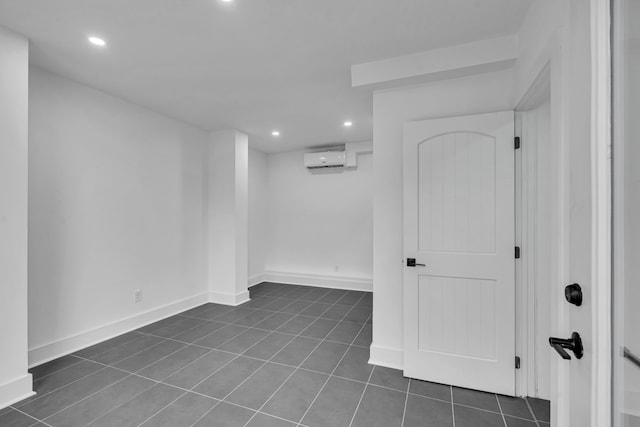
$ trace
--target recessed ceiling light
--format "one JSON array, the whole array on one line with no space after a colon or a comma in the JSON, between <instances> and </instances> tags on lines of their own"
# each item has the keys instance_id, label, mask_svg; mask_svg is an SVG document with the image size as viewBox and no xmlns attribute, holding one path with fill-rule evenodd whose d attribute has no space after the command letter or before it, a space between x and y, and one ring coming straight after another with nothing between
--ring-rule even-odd
<instances>
[{"instance_id":1,"label":"recessed ceiling light","mask_svg":"<svg viewBox=\"0 0 640 427\"><path fill-rule=\"evenodd\" d=\"M102 47L106 46L106 41L101 38L93 36L90 36L88 39L90 43L94 44L94 45Z\"/></svg>"},{"instance_id":2,"label":"recessed ceiling light","mask_svg":"<svg viewBox=\"0 0 640 427\"><path fill-rule=\"evenodd\" d=\"M277 137L278 136L280 135L280 132L276 130L274 130L273 132L272 130L272 135Z\"/></svg>"},{"instance_id":3,"label":"recessed ceiling light","mask_svg":"<svg viewBox=\"0 0 640 427\"><path fill-rule=\"evenodd\" d=\"M344 124L345 127L350 127L354 124L350 121L345 121Z\"/></svg>"},{"instance_id":4,"label":"recessed ceiling light","mask_svg":"<svg viewBox=\"0 0 640 427\"><path fill-rule=\"evenodd\" d=\"M233 2L233 0L220 0L223 2L229 3Z\"/></svg>"}]
</instances>

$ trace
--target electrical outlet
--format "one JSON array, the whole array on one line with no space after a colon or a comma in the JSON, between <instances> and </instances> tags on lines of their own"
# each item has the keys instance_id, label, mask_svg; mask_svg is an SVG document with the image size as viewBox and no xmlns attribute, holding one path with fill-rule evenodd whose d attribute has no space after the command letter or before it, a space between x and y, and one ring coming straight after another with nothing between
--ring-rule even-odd
<instances>
[{"instance_id":1,"label":"electrical outlet","mask_svg":"<svg viewBox=\"0 0 640 427\"><path fill-rule=\"evenodd\" d=\"M134 299L135 303L139 303L142 302L142 291L140 290L136 290L134 293Z\"/></svg>"}]
</instances>

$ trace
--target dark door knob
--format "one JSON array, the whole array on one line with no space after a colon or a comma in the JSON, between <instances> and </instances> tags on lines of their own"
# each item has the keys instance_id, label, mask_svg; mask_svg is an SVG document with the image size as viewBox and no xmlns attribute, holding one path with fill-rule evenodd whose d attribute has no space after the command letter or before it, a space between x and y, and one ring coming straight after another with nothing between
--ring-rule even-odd
<instances>
[{"instance_id":1,"label":"dark door knob","mask_svg":"<svg viewBox=\"0 0 640 427\"><path fill-rule=\"evenodd\" d=\"M578 332L573 332L570 339L566 339L551 337L549 339L550 344L562 358L570 361L571 357L565 349L572 351L577 359L582 359L584 352L582 341L580 336Z\"/></svg>"},{"instance_id":2,"label":"dark door knob","mask_svg":"<svg viewBox=\"0 0 640 427\"><path fill-rule=\"evenodd\" d=\"M583 296L582 290L579 284L572 284L565 287L565 297L568 302L577 306L582 306Z\"/></svg>"}]
</instances>

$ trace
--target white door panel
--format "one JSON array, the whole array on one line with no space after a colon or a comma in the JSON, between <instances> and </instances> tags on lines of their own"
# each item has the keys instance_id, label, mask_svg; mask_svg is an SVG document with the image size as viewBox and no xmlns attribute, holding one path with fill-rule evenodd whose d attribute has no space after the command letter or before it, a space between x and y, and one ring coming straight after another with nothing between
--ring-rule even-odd
<instances>
[{"instance_id":1,"label":"white door panel","mask_svg":"<svg viewBox=\"0 0 640 427\"><path fill-rule=\"evenodd\" d=\"M513 112L496 113L407 123L404 128L404 227L405 255L427 266L406 267L404 288L405 302L405 375L431 381L513 395L515 391L514 352L515 315L514 256L514 191Z\"/></svg>"}]
</instances>

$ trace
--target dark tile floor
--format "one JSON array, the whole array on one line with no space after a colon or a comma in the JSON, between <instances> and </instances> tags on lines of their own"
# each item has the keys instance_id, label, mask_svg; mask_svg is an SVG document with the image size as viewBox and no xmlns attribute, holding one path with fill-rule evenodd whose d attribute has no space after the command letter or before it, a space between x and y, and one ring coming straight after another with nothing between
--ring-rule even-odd
<instances>
[{"instance_id":1,"label":"dark tile floor","mask_svg":"<svg viewBox=\"0 0 640 427\"><path fill-rule=\"evenodd\" d=\"M37 367L31 370L38 395L0 411L0 426L172 426L238 426L261 427L294 426L382 426L521 427L548 426L549 407L546 401L516 399L404 378L401 371L368 365L371 330L372 295L367 293L264 283L251 288L251 301L239 307L206 304Z\"/></svg>"}]
</instances>

